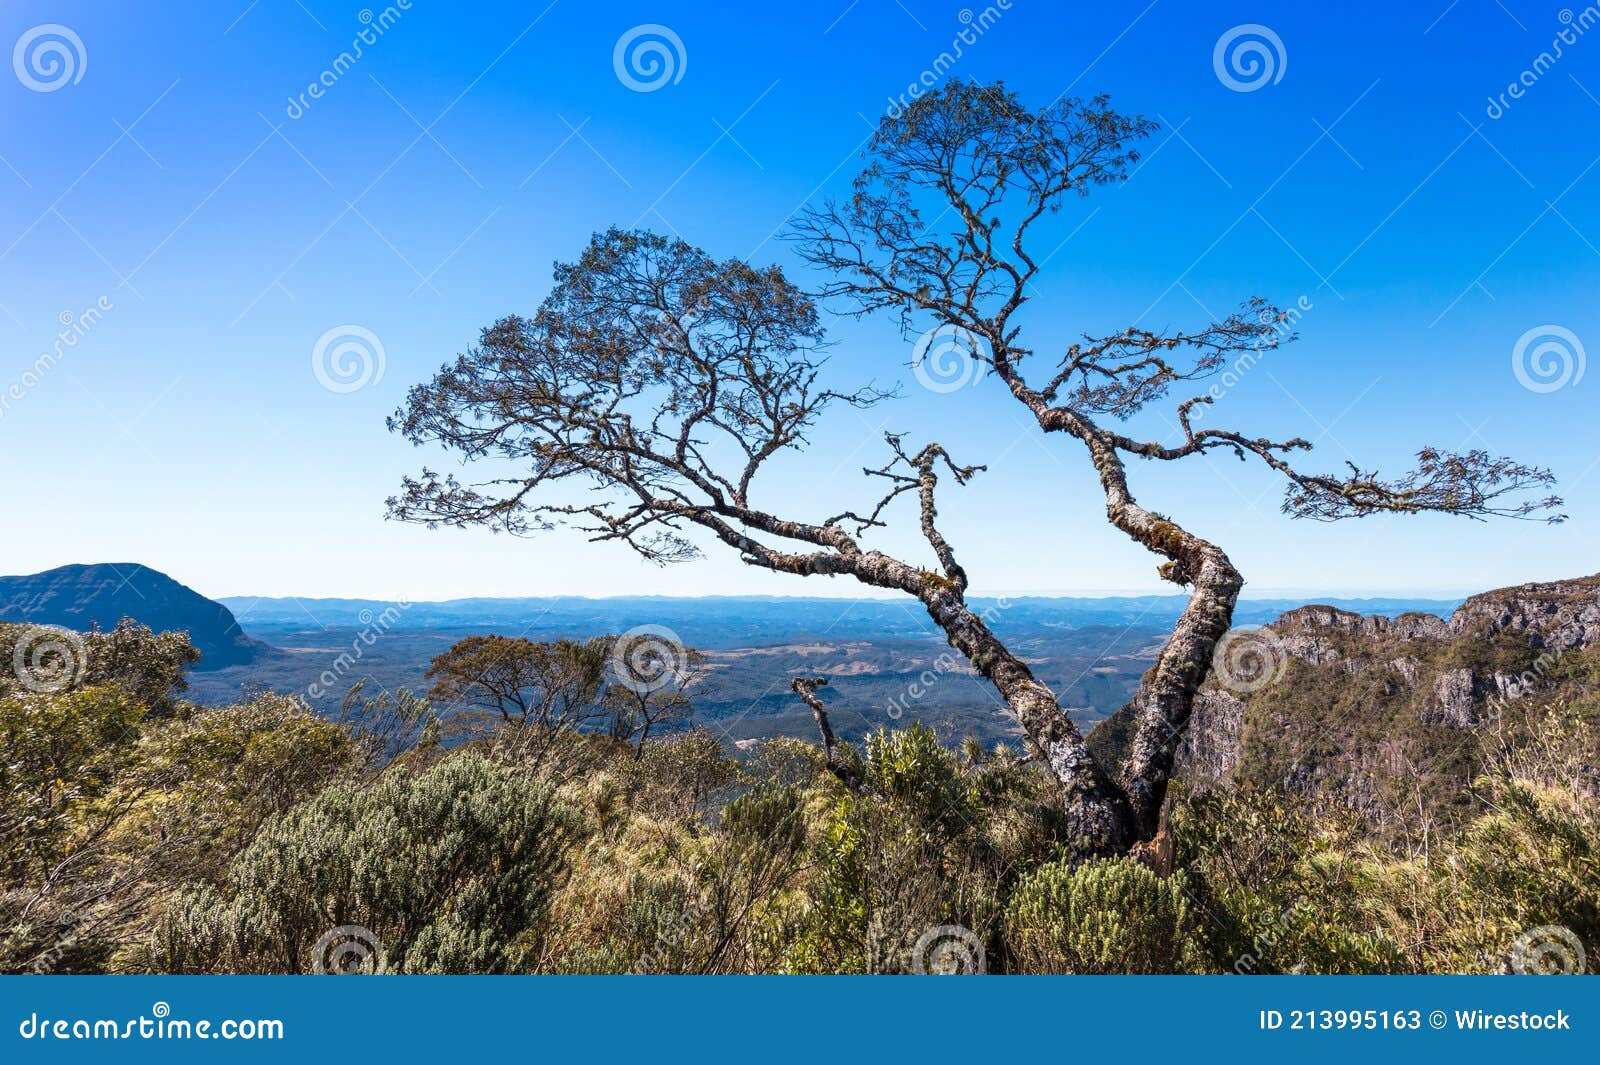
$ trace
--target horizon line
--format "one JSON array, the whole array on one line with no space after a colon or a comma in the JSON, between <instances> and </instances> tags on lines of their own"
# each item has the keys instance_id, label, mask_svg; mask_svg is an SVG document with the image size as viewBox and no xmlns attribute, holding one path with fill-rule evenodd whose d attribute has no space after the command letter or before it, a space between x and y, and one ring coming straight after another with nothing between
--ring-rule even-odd
<instances>
[{"instance_id":1,"label":"horizon line","mask_svg":"<svg viewBox=\"0 0 1600 1065\"><path fill-rule=\"evenodd\" d=\"M595 603L636 600L665 600L691 602L726 600L752 600L782 602L850 602L897 603L908 597L890 595L868 596L779 595L755 593L729 593L698 595L630 594L599 596L557 593L520 595L464 595L441 599L412 599L351 595L268 595L240 594L215 596L215 601L294 602L351 602L420 605L440 605L465 602L579 601ZM1257 595L1240 595L1239 602L1335 600L1344 601L1407 600L1442 603L1457 602L1483 592L1453 593L1439 591L1383 592L1357 591L1339 592L1284 589L1264 589ZM1186 593L1119 590L1094 590L1074 592L981 593L967 596L973 600L1021 600L1190 599Z\"/></svg>"}]
</instances>

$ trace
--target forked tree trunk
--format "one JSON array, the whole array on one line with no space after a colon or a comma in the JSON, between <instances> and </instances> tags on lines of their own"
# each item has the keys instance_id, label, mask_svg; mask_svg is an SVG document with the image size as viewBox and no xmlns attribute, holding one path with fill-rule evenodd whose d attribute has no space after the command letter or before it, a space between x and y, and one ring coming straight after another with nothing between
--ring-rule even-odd
<instances>
[{"instance_id":1,"label":"forked tree trunk","mask_svg":"<svg viewBox=\"0 0 1600 1065\"><path fill-rule=\"evenodd\" d=\"M1129 537L1167 560L1159 570L1163 578L1191 589L1190 600L1152 668L1146 672L1133 699L1137 727L1130 755L1115 783L1106 783L1117 795L1126 824L1122 850L1156 837L1176 753L1193 709L1196 693L1208 674L1218 641L1229 631L1243 578L1220 548L1139 505L1128 488L1125 465L1112 440L1089 421L1064 408L1052 407L1043 396L1029 389L1014 372L1012 359L996 358L995 368L1017 398L1030 408L1045 432L1066 432L1086 445L1105 493L1108 520ZM1085 746L1081 756L1094 762Z\"/></svg>"},{"instance_id":2,"label":"forked tree trunk","mask_svg":"<svg viewBox=\"0 0 1600 1065\"><path fill-rule=\"evenodd\" d=\"M1026 664L1009 651L954 590L933 589L922 597L930 616L946 634L950 645L963 654L979 674L989 680L1013 711L1030 739L1036 744L1051 774L1065 790L1064 807L1069 829L1078 840L1083 854L1124 854L1137 839L1135 814L1121 789L1106 774L1090 752L1085 741L1051 691L1035 679Z\"/></svg>"}]
</instances>

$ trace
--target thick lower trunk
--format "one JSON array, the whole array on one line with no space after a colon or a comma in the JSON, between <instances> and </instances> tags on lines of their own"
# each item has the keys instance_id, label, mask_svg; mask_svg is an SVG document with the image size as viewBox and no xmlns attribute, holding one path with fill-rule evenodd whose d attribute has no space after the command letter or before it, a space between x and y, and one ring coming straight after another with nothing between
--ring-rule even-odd
<instances>
[{"instance_id":1,"label":"thick lower trunk","mask_svg":"<svg viewBox=\"0 0 1600 1065\"><path fill-rule=\"evenodd\" d=\"M1122 771L1124 787L1133 808L1140 837L1148 840L1156 833L1176 753L1191 715L1197 691L1209 673L1217 643L1228 631L1243 580L1220 550L1200 540L1204 550L1189 602L1155 665L1143 679L1134 700L1139 724L1129 759Z\"/></svg>"},{"instance_id":2,"label":"thick lower trunk","mask_svg":"<svg viewBox=\"0 0 1600 1065\"><path fill-rule=\"evenodd\" d=\"M1169 560L1160 568L1163 578L1191 587L1191 598L1154 666L1145 674L1134 700L1138 723L1130 757L1122 770L1122 787L1130 804L1137 839L1148 840L1156 834L1176 752L1189 721L1197 691L1209 673L1217 643L1228 632L1243 579L1220 548L1139 506L1128 491L1123 464L1112 448L1091 439L1089 443L1106 492L1108 516L1113 524L1138 542Z\"/></svg>"},{"instance_id":3,"label":"thick lower trunk","mask_svg":"<svg viewBox=\"0 0 1600 1065\"><path fill-rule=\"evenodd\" d=\"M932 619L943 629L951 646L962 653L980 674L989 680L1017 716L1022 727L1065 792L1064 810L1070 829L1084 855L1124 853L1135 840L1136 820L1127 798L1096 762L1082 737L1051 691L1034 678L1025 663L1013 655L954 591L929 594L922 598Z\"/></svg>"}]
</instances>

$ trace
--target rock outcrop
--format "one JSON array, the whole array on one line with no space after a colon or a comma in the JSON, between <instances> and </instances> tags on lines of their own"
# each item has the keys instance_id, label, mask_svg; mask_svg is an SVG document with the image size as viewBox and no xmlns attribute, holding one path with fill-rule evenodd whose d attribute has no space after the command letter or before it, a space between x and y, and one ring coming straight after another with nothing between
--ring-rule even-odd
<instances>
[{"instance_id":1,"label":"rock outcrop","mask_svg":"<svg viewBox=\"0 0 1600 1065\"><path fill-rule=\"evenodd\" d=\"M1400 790L1436 778L1438 792L1465 785L1475 771L1479 733L1527 696L1557 682L1569 657L1600 650L1600 574L1596 577L1502 589L1470 597L1446 620L1434 615L1364 616L1326 605L1298 607L1248 636L1256 653L1269 659L1270 684L1254 676L1232 683L1220 666L1200 693L1177 756L1177 777L1194 789L1243 780L1279 784L1338 795L1369 815ZM1102 725L1096 752L1115 758L1133 730L1127 708Z\"/></svg>"},{"instance_id":2,"label":"rock outcrop","mask_svg":"<svg viewBox=\"0 0 1600 1065\"><path fill-rule=\"evenodd\" d=\"M1453 615L1448 626L1455 635L1489 635L1507 632L1526 636L1535 649L1557 653L1600 645L1600 574L1581 579L1543 584L1529 584L1471 596Z\"/></svg>"}]
</instances>

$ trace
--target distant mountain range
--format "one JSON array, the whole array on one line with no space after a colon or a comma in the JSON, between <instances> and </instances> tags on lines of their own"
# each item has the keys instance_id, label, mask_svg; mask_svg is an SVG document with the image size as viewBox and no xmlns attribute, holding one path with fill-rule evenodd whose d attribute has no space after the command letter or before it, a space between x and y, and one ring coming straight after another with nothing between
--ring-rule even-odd
<instances>
[{"instance_id":1,"label":"distant mountain range","mask_svg":"<svg viewBox=\"0 0 1600 1065\"><path fill-rule=\"evenodd\" d=\"M196 670L214 670L253 662L266 647L246 635L230 610L160 572L136 563L72 564L32 575L0 577L0 621L54 625L78 631L113 628L127 616L157 631L185 630L202 656Z\"/></svg>"},{"instance_id":2,"label":"distant mountain range","mask_svg":"<svg viewBox=\"0 0 1600 1065\"><path fill-rule=\"evenodd\" d=\"M696 699L696 720L730 739L814 734L812 716L789 689L794 675L829 676L835 728L849 740L909 716L931 726L950 742L972 733L987 743L1016 739L1016 722L990 687L963 665L953 670L938 666L950 653L943 637L914 601L762 597L481 598L407 604L355 599L235 598L225 599L248 632L277 646L279 654L254 666L214 673L192 688L194 697L221 703L255 687L298 692L330 712L354 680L366 680L368 692L403 687L423 691L427 661L464 635L490 632L536 639L583 638L646 626L668 629L683 643L706 652L715 682ZM974 606L1060 697L1081 726L1090 727L1125 704L1187 600L1181 596L973 599ZM1428 610L1448 617L1454 601L1381 599L1333 601L1347 609L1389 615ZM1247 600L1237 612L1240 625L1270 623L1302 600ZM333 668L338 684L311 683Z\"/></svg>"},{"instance_id":3,"label":"distant mountain range","mask_svg":"<svg viewBox=\"0 0 1600 1065\"><path fill-rule=\"evenodd\" d=\"M299 696L330 715L357 682L370 694L403 688L422 693L429 660L466 635L495 632L540 640L622 633L642 625L671 631L683 644L703 650L711 679L695 698L694 722L739 745L777 736L816 737L813 716L789 688L794 676L825 676L834 729L852 743L878 728L922 722L950 744L970 735L987 744L1021 740L1015 717L964 661L953 661L942 636L910 601L757 597L485 598L411 604L352 599L230 598L215 602L150 568L131 563L69 566L26 577L0 577L0 620L108 629L129 616L157 630L186 630L203 655L187 696L206 705L226 705L263 689ZM1595 713L1591 680L1600 664L1600 575L1583 579L1502 589L1459 601L1398 599L1246 600L1237 608L1236 625L1269 627L1244 639L1271 667L1271 684L1233 688L1218 674L1203 689L1179 757L1180 776L1193 788L1250 780L1332 795L1378 819L1422 800L1439 818L1459 814L1492 724L1532 691ZM1183 596L974 599L992 626L1054 692L1108 765L1118 763L1133 735L1128 703L1185 603Z\"/></svg>"},{"instance_id":4,"label":"distant mountain range","mask_svg":"<svg viewBox=\"0 0 1600 1065\"><path fill-rule=\"evenodd\" d=\"M934 625L910 599L837 599L752 596L678 597L626 597L474 598L434 602L398 603L364 599L232 597L222 599L249 632L265 638L337 628L361 628L387 612L396 627L406 629L508 631L530 635L594 635L649 624L668 626L699 647L732 647L826 635L837 638L902 638L934 635ZM971 602L1002 633L1077 629L1091 626L1130 627L1154 631L1169 630L1188 601L1183 595L1168 596L971 598ZM1396 616L1413 611L1449 616L1462 600L1320 598L1316 599L1245 599L1236 610L1235 625L1266 625L1288 611L1313 602L1367 615Z\"/></svg>"},{"instance_id":5,"label":"distant mountain range","mask_svg":"<svg viewBox=\"0 0 1600 1065\"><path fill-rule=\"evenodd\" d=\"M421 692L428 660L468 634L498 633L535 639L584 638L646 626L670 629L684 644L707 652L717 683L697 701L697 717L731 738L812 732L811 714L789 692L788 678L801 673L832 676L837 729L849 737L899 719L908 691L918 691L915 715L953 739L972 731L989 742L1014 735L1016 725L990 688L965 669L936 669L948 649L941 635L912 601L763 597L481 598L412 603L357 599L231 597L213 602L149 567L131 563L64 567L34 576L0 578L0 620L109 628L126 615L159 630L185 629L203 655L189 697L211 705L233 701L258 688L299 694L331 712L352 684L365 682L369 691L407 687ZM1122 707L1187 601L1182 595L1127 597L973 599L975 607L1057 692L1080 724L1091 725ZM1319 602L1367 615L1395 616L1418 611L1448 617L1459 601L1400 599L1328 599ZM1262 625L1305 603L1297 598L1242 601L1235 618L1238 625Z\"/></svg>"}]
</instances>

